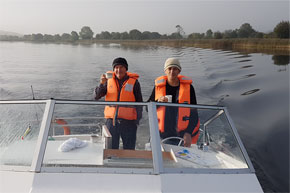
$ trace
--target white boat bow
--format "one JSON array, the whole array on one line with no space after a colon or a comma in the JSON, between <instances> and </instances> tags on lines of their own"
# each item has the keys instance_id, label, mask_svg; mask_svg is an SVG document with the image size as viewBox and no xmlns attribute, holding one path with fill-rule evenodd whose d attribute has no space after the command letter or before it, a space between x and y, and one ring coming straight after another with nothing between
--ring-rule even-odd
<instances>
[{"instance_id":1,"label":"white boat bow","mask_svg":"<svg viewBox=\"0 0 290 193\"><path fill-rule=\"evenodd\" d=\"M0 192L42 193L51 192L71 193L76 192L86 193L91 192L263 192L255 173L254 169L235 127L225 107L198 105L159 103L141 103L82 101L52 100L10 101L0 101ZM162 106L173 108L188 108L197 110L201 124L199 140L189 148L183 147L181 143L174 145L165 141L161 142L159 133L156 109ZM111 135L106 127L103 112L106 105L128 106L132 107L143 106L143 115L137 130L136 150L122 150L122 142L119 149L111 149Z\"/></svg>"}]
</instances>

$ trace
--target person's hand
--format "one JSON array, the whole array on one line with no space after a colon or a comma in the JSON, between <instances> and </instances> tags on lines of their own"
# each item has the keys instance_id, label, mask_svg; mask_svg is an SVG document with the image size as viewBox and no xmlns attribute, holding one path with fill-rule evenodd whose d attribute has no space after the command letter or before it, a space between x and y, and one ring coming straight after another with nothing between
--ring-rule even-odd
<instances>
[{"instance_id":1,"label":"person's hand","mask_svg":"<svg viewBox=\"0 0 290 193\"><path fill-rule=\"evenodd\" d=\"M158 102L168 102L168 98L164 96L160 96L162 97L159 97Z\"/></svg>"},{"instance_id":2,"label":"person's hand","mask_svg":"<svg viewBox=\"0 0 290 193\"><path fill-rule=\"evenodd\" d=\"M107 81L107 79L105 74L102 74L100 78L100 82L101 84L105 84Z\"/></svg>"},{"instance_id":3,"label":"person's hand","mask_svg":"<svg viewBox=\"0 0 290 193\"><path fill-rule=\"evenodd\" d=\"M184 141L184 147L190 147L191 145L192 138L191 140L191 134L187 133L185 133L183 137Z\"/></svg>"}]
</instances>

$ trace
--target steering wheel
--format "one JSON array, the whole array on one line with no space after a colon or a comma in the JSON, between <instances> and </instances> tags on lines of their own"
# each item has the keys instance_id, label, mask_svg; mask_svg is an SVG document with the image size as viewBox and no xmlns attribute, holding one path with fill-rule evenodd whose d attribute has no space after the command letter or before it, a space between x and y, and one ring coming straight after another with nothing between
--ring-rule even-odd
<instances>
[{"instance_id":1,"label":"steering wheel","mask_svg":"<svg viewBox=\"0 0 290 193\"><path fill-rule=\"evenodd\" d=\"M167 143L165 142L172 139L179 140L179 142L177 146L181 146L182 144L183 142L184 144L184 139L180 137L174 136L165 138L162 140L161 141L162 144L169 144L171 143Z\"/></svg>"}]
</instances>

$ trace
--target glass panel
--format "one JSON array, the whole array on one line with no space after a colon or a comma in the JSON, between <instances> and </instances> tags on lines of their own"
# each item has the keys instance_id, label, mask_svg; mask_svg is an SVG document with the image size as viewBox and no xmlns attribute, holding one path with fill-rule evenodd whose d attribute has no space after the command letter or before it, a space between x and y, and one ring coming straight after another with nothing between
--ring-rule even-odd
<instances>
[{"instance_id":1,"label":"glass panel","mask_svg":"<svg viewBox=\"0 0 290 193\"><path fill-rule=\"evenodd\" d=\"M45 104L0 104L0 165L25 166L31 166L32 161L35 148L37 141L42 120L43 114L45 108Z\"/></svg>"},{"instance_id":2,"label":"glass panel","mask_svg":"<svg viewBox=\"0 0 290 193\"><path fill-rule=\"evenodd\" d=\"M104 113L105 105L87 104L56 104L54 112L44 157L43 166L48 167L109 167L142 168L153 168L152 154L149 141L149 128L148 113L143 110L144 106L139 106L111 105L106 107L106 114L108 118L104 118ZM142 118L137 121L136 118L142 114Z\"/></svg>"},{"instance_id":3,"label":"glass panel","mask_svg":"<svg viewBox=\"0 0 290 193\"><path fill-rule=\"evenodd\" d=\"M162 147L165 152L171 152L172 156L174 156L174 162L163 160L164 167L173 168L201 168L224 169L233 169L248 168L238 143L233 133L230 125L223 110L207 109L199 109L187 107L159 106L157 108L157 115L159 123L159 129L162 142ZM189 147L185 147L188 142L189 140ZM188 136L190 132L192 136ZM189 137L190 138L185 141L184 140Z\"/></svg>"}]
</instances>

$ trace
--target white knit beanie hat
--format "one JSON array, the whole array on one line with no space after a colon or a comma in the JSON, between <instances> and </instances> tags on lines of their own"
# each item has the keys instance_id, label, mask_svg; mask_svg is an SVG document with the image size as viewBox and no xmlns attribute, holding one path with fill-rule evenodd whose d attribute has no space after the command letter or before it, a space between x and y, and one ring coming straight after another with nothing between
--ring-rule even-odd
<instances>
[{"instance_id":1,"label":"white knit beanie hat","mask_svg":"<svg viewBox=\"0 0 290 193\"><path fill-rule=\"evenodd\" d=\"M164 71L170 67L175 67L179 69L181 71L182 68L181 67L179 60L175 58L168 58L165 62L164 67Z\"/></svg>"}]
</instances>

